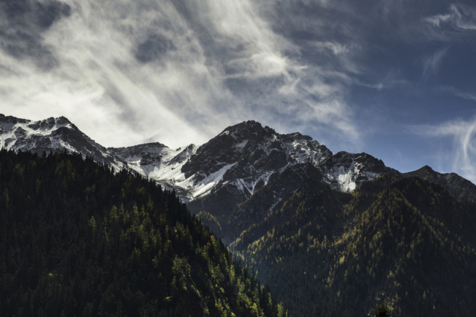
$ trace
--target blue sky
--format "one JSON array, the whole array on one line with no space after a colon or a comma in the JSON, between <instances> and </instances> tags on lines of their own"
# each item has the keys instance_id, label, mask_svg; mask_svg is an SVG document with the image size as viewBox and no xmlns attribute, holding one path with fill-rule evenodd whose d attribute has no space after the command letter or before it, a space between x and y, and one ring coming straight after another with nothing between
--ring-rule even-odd
<instances>
[{"instance_id":1,"label":"blue sky","mask_svg":"<svg viewBox=\"0 0 476 317\"><path fill-rule=\"evenodd\" d=\"M333 151L366 152L383 160L387 166L406 172L428 165L441 172L455 172L476 183L476 62L476 5L474 1L404 0L370 1L291 0L261 1L239 0L173 0L42 0L0 0L0 113L33 119L64 115L95 140L106 146L124 146L156 141L175 147L192 143L201 144L230 125L252 118L282 133L299 132L310 135Z\"/></svg>"}]
</instances>

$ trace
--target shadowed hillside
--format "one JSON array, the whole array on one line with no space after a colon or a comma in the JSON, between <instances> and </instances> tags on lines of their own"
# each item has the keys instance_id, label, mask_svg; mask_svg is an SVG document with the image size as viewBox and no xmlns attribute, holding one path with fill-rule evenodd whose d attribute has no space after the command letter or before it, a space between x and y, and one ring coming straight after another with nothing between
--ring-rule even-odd
<instances>
[{"instance_id":1,"label":"shadowed hillside","mask_svg":"<svg viewBox=\"0 0 476 317\"><path fill-rule=\"evenodd\" d=\"M476 205L468 201L459 201L447 190L440 185L417 178L398 179L386 176L365 184L352 194L346 194L335 191L326 186L304 187L285 202L280 210L268 216L266 220L243 232L235 245L235 250L255 268L261 281L269 283L271 288L295 316L365 316L381 301L387 302L397 316L474 316L476 312L476 256L475 247Z\"/></svg>"},{"instance_id":2,"label":"shadowed hillside","mask_svg":"<svg viewBox=\"0 0 476 317\"><path fill-rule=\"evenodd\" d=\"M233 259L222 243L209 232L196 217L192 217L173 192L164 191L154 183L124 172L113 174L108 167L98 165L89 159L83 160L80 155L57 154L40 157L34 154L8 152L4 150L0 152L0 316L237 316L288 316L284 309L274 301L268 291L258 283L255 277Z\"/></svg>"}]
</instances>

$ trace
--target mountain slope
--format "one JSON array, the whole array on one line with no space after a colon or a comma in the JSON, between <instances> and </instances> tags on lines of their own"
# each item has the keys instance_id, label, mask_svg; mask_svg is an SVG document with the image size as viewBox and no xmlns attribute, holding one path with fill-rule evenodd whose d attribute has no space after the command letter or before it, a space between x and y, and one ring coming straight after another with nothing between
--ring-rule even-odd
<instances>
[{"instance_id":1,"label":"mountain slope","mask_svg":"<svg viewBox=\"0 0 476 317\"><path fill-rule=\"evenodd\" d=\"M383 162L365 153L353 154L342 152L334 154L326 147L309 137L296 133L284 135L277 133L272 129L253 121L248 121L228 128L198 149L196 154L182 167L187 176L196 177L198 181L207 177L208 173L222 173L222 177L214 186L208 195L193 200L188 203L190 210L195 213L208 214L218 221L218 225L223 228L217 234L227 243L231 243L244 230L254 223L262 221L270 213L280 207L281 202L298 190L303 184L316 183L326 184L339 191L350 192L362 184L383 174L397 172L385 166ZM214 223L207 223L208 216L204 221L211 226L216 227Z\"/></svg>"},{"instance_id":2,"label":"mountain slope","mask_svg":"<svg viewBox=\"0 0 476 317\"><path fill-rule=\"evenodd\" d=\"M127 168L157 182L166 188L175 189L182 198L186 196L188 191L191 187L190 181L185 178L181 168L190 158L195 152L197 148L194 144L173 150L162 144L158 143L148 143L129 147L117 148L108 148L108 150L115 155L118 159L122 161Z\"/></svg>"},{"instance_id":3,"label":"mountain slope","mask_svg":"<svg viewBox=\"0 0 476 317\"><path fill-rule=\"evenodd\" d=\"M192 216L174 194L163 190L153 182L132 175L125 171L114 174L107 167L98 165L89 159L84 160L80 155L56 154L41 158L35 154L0 150L0 316L238 316L288 316L282 307L278 305L250 272L234 260L223 244L210 233L197 218Z\"/></svg>"},{"instance_id":4,"label":"mountain slope","mask_svg":"<svg viewBox=\"0 0 476 317\"><path fill-rule=\"evenodd\" d=\"M439 185L416 178L399 178L387 176L365 184L352 194L340 193L322 185L311 188L303 188L286 201L280 210L268 216L266 220L244 231L233 248L258 272L260 280L270 285L270 289L288 306L292 315L309 316L346 316L367 315L380 300L386 301L399 316L475 316L476 304L473 299L476 294L476 235L473 230L476 225L476 203L457 201L451 193Z\"/></svg>"},{"instance_id":5,"label":"mountain slope","mask_svg":"<svg viewBox=\"0 0 476 317\"><path fill-rule=\"evenodd\" d=\"M348 192L353 190L361 183L378 177L381 173L392 170L385 167L382 162L366 154L352 154L344 152L334 154L325 146L307 136L296 133L282 135L268 127L263 127L258 122L248 121L227 128L217 136L199 148L194 156L182 168L187 177L194 175L199 182L208 176L206 175L219 172L224 173L220 185L231 185L248 197L261 187L267 185L271 179L296 166L312 165L322 173L320 181L329 184L336 189ZM300 177L307 177L303 173Z\"/></svg>"}]
</instances>

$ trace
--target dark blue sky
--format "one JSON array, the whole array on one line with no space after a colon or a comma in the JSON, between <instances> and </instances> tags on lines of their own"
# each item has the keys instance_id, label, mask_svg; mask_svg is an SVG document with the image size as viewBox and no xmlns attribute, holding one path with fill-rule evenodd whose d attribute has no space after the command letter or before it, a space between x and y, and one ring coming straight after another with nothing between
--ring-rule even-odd
<instances>
[{"instance_id":1,"label":"dark blue sky","mask_svg":"<svg viewBox=\"0 0 476 317\"><path fill-rule=\"evenodd\" d=\"M0 0L0 113L34 119L64 115L95 140L107 146L124 146L157 140L172 147L193 143L200 144L222 131L226 126L252 118L283 133L299 131L325 144L333 151L366 152L383 160L386 165L404 172L428 165L441 172L455 172L476 182L476 138L476 5L473 1L403 0L371 1L289 0L263 1L125 0L121 1L73 0Z\"/></svg>"}]
</instances>

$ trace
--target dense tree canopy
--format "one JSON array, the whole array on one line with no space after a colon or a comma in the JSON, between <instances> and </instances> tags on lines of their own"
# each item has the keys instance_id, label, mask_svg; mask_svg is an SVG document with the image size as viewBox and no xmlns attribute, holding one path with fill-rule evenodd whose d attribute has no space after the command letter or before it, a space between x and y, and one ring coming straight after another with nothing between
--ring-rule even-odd
<instances>
[{"instance_id":1,"label":"dense tree canopy","mask_svg":"<svg viewBox=\"0 0 476 317\"><path fill-rule=\"evenodd\" d=\"M271 291L287 306L293 316L364 316L372 313L377 302L385 301L395 316L474 316L476 312L476 241L476 204L468 200L458 200L441 186L418 178L398 178L386 176L363 185L351 195L334 191L326 186L305 186L286 201L281 209L267 217L264 221L244 231L235 245L235 249L258 273L258 278L265 283L269 283Z\"/></svg>"},{"instance_id":2,"label":"dense tree canopy","mask_svg":"<svg viewBox=\"0 0 476 317\"><path fill-rule=\"evenodd\" d=\"M272 297L266 288L259 284L253 274L234 259L219 240L195 217L190 215L185 205L180 202L173 192L164 191L153 182L122 172L115 174L107 168L79 155L58 154L39 157L29 153L15 153L2 150L0 154L0 311L2 316L253 316L287 316L287 312Z\"/></svg>"}]
</instances>

